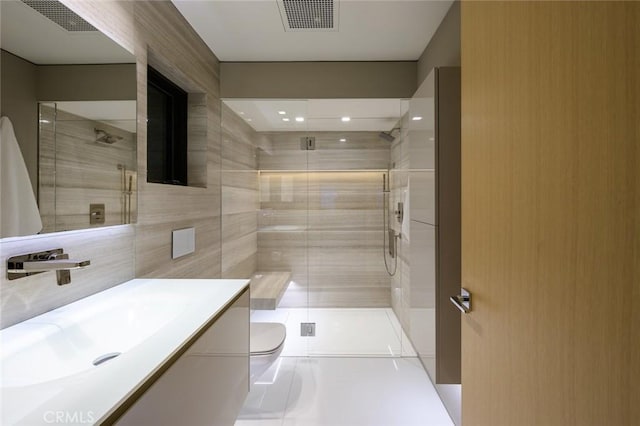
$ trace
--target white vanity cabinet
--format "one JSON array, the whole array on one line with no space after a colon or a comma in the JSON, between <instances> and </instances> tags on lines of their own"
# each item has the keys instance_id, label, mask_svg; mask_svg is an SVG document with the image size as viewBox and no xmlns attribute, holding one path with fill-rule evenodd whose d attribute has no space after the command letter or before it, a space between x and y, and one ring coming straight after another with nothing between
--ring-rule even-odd
<instances>
[{"instance_id":1,"label":"white vanity cabinet","mask_svg":"<svg viewBox=\"0 0 640 426\"><path fill-rule=\"evenodd\" d=\"M249 293L247 289L203 331L199 337L184 349L176 360L168 366L163 366L154 374L157 378L140 390L141 395L122 415L115 423L120 426L161 425L216 426L233 425L248 392L249 386Z\"/></svg>"}]
</instances>

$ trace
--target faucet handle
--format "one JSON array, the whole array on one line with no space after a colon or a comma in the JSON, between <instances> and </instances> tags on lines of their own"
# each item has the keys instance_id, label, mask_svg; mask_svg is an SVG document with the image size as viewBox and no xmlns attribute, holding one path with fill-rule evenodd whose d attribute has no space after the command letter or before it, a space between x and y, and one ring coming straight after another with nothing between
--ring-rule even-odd
<instances>
[{"instance_id":1,"label":"faucet handle","mask_svg":"<svg viewBox=\"0 0 640 426\"><path fill-rule=\"evenodd\" d=\"M55 251L51 251L53 252L50 252L47 258L47 260L52 260L69 259L69 257L68 253L59 252Z\"/></svg>"},{"instance_id":2,"label":"faucet handle","mask_svg":"<svg viewBox=\"0 0 640 426\"><path fill-rule=\"evenodd\" d=\"M59 286L69 284L71 281L71 274L69 269L64 270L56 270L57 283ZM50 260L62 260L69 259L68 253L62 253L52 252L49 257Z\"/></svg>"}]
</instances>

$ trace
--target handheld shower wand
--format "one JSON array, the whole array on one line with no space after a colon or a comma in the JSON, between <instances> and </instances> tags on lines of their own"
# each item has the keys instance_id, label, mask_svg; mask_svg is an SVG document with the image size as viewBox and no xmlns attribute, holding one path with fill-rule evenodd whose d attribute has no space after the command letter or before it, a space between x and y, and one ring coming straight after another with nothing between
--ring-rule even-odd
<instances>
[{"instance_id":1,"label":"handheld shower wand","mask_svg":"<svg viewBox=\"0 0 640 426\"><path fill-rule=\"evenodd\" d=\"M397 249L396 251L397 236L390 224L388 214L390 190L389 180L390 170L387 173L383 173L383 198L382 202L383 216L383 258L386 271L390 276L394 276L397 271ZM392 271L387 261L387 236L388 238L388 252L392 259L394 259L393 269Z\"/></svg>"}]
</instances>

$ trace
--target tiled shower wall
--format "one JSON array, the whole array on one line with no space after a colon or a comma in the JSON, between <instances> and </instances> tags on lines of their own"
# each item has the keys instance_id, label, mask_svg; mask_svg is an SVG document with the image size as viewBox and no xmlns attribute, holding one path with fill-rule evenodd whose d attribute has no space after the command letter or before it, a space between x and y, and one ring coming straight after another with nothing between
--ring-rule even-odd
<instances>
[{"instance_id":1,"label":"tiled shower wall","mask_svg":"<svg viewBox=\"0 0 640 426\"><path fill-rule=\"evenodd\" d=\"M375 307L390 306L390 278L385 271L383 262L382 177L389 164L390 144L378 138L377 132L289 132L268 134L271 148L259 150L260 188L260 212L258 220L258 271L286 270L292 272L292 282L282 300L280 307ZM300 149L300 137L313 136L317 139L315 150L309 151Z\"/></svg>"},{"instance_id":2,"label":"tiled shower wall","mask_svg":"<svg viewBox=\"0 0 640 426\"><path fill-rule=\"evenodd\" d=\"M257 232L258 228L257 213L259 206L258 160L257 155L259 147L267 148L267 138L263 135L259 134L239 116L223 103L222 108L222 174L221 178L222 204L221 208L222 214L221 223L222 235L222 278L249 278L256 270L258 261L257 250Z\"/></svg>"}]
</instances>

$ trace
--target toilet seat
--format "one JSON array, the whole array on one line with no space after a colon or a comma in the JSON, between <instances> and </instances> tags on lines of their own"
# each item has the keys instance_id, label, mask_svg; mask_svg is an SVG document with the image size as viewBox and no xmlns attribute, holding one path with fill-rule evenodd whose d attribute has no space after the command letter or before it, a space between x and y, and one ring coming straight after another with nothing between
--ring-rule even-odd
<instances>
[{"instance_id":1,"label":"toilet seat","mask_svg":"<svg viewBox=\"0 0 640 426\"><path fill-rule=\"evenodd\" d=\"M250 322L250 356L270 355L280 350L281 347L284 343L286 336L286 329L284 325L280 323L266 323Z\"/></svg>"}]
</instances>

